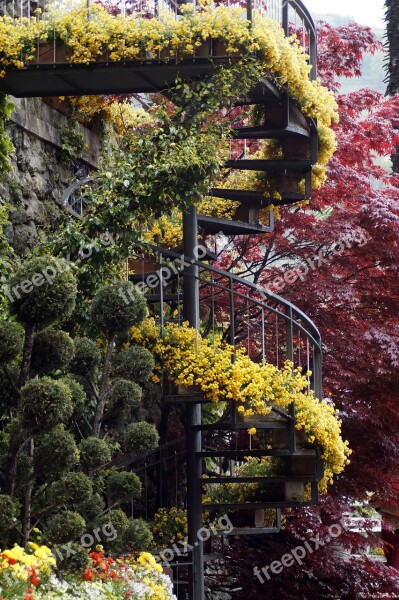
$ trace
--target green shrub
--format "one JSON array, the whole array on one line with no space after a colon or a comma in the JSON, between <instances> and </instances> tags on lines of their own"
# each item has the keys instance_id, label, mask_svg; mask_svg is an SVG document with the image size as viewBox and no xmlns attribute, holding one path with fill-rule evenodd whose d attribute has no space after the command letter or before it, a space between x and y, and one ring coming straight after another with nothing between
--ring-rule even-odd
<instances>
[{"instance_id":1,"label":"green shrub","mask_svg":"<svg viewBox=\"0 0 399 600\"><path fill-rule=\"evenodd\" d=\"M88 551L80 544L76 542L73 542L68 544L67 550L63 545L53 545L52 552L56 559L58 572L69 574L81 577L83 572L90 565L90 559Z\"/></svg>"},{"instance_id":2,"label":"green shrub","mask_svg":"<svg viewBox=\"0 0 399 600\"><path fill-rule=\"evenodd\" d=\"M159 442L159 435L155 425L145 422L138 422L128 425L125 431L124 438L126 451L139 453L142 452L146 452L152 450L158 446Z\"/></svg>"},{"instance_id":3,"label":"green shrub","mask_svg":"<svg viewBox=\"0 0 399 600\"><path fill-rule=\"evenodd\" d=\"M142 390L139 385L131 381L121 379L117 379L113 384L107 396L110 408L117 409L129 409L137 408L140 403L142 396Z\"/></svg>"},{"instance_id":4,"label":"green shrub","mask_svg":"<svg viewBox=\"0 0 399 600\"><path fill-rule=\"evenodd\" d=\"M128 526L129 522L128 518L122 510L118 509L112 509L99 517L95 523L96 527L100 527L104 535L102 535L102 542L106 550L111 551L120 552L123 547L123 537ZM106 535L108 531L112 533L112 535Z\"/></svg>"},{"instance_id":5,"label":"green shrub","mask_svg":"<svg viewBox=\"0 0 399 600\"><path fill-rule=\"evenodd\" d=\"M77 292L76 280L69 266L65 260L48 255L25 260L11 278L8 285L15 300L10 305L10 312L16 315L22 323L38 326L42 328L56 321L66 320L74 310Z\"/></svg>"},{"instance_id":6,"label":"green shrub","mask_svg":"<svg viewBox=\"0 0 399 600\"><path fill-rule=\"evenodd\" d=\"M141 496L142 486L141 482L138 476L130 472L118 471L112 473L107 479L107 488L109 500L112 504L119 501L122 502L138 498Z\"/></svg>"},{"instance_id":7,"label":"green shrub","mask_svg":"<svg viewBox=\"0 0 399 600\"><path fill-rule=\"evenodd\" d=\"M63 425L59 425L50 432L39 438L36 443L34 455L34 467L36 475L48 478L54 476L58 476L64 471L72 469L79 461L79 452L73 435L64 429Z\"/></svg>"},{"instance_id":8,"label":"green shrub","mask_svg":"<svg viewBox=\"0 0 399 600\"><path fill-rule=\"evenodd\" d=\"M71 393L72 400L73 416L76 417L86 413L87 409L87 405L88 401L87 396L82 384L77 381L70 375L64 377L59 380L66 385L69 389Z\"/></svg>"},{"instance_id":9,"label":"green shrub","mask_svg":"<svg viewBox=\"0 0 399 600\"><path fill-rule=\"evenodd\" d=\"M57 544L62 544L73 540L84 535L86 528L86 523L82 516L75 512L71 511L64 511L49 518L45 525L44 534L47 541Z\"/></svg>"},{"instance_id":10,"label":"green shrub","mask_svg":"<svg viewBox=\"0 0 399 600\"><path fill-rule=\"evenodd\" d=\"M58 330L44 330L34 336L33 349L31 361L31 368L39 374L46 374L53 371L65 369L69 364L72 359L74 352L74 346L73 341L66 332Z\"/></svg>"},{"instance_id":11,"label":"green shrub","mask_svg":"<svg viewBox=\"0 0 399 600\"><path fill-rule=\"evenodd\" d=\"M81 441L79 446L80 452L80 461L85 471L90 471L103 464L108 462L111 458L111 452L106 442L101 439L93 437L89 437Z\"/></svg>"},{"instance_id":12,"label":"green shrub","mask_svg":"<svg viewBox=\"0 0 399 600\"><path fill-rule=\"evenodd\" d=\"M23 332L20 326L16 324L3 321L0 324L0 364L6 364L14 360L19 355L22 350L23 344Z\"/></svg>"},{"instance_id":13,"label":"green shrub","mask_svg":"<svg viewBox=\"0 0 399 600\"><path fill-rule=\"evenodd\" d=\"M87 377L92 377L99 366L101 358L101 352L94 340L84 337L74 339L74 349L75 347L74 357L70 365L70 372Z\"/></svg>"},{"instance_id":14,"label":"green shrub","mask_svg":"<svg viewBox=\"0 0 399 600\"><path fill-rule=\"evenodd\" d=\"M72 395L70 389L65 383L51 379L48 377L43 377L39 379L30 380L21 390L21 408L23 425L30 430L48 431L60 423L65 421L72 415Z\"/></svg>"},{"instance_id":15,"label":"green shrub","mask_svg":"<svg viewBox=\"0 0 399 600\"><path fill-rule=\"evenodd\" d=\"M115 372L119 377L133 381L139 384L144 384L149 378L153 371L155 364L152 354L146 349L140 346L133 345L116 355L114 363Z\"/></svg>"},{"instance_id":16,"label":"green shrub","mask_svg":"<svg viewBox=\"0 0 399 600\"><path fill-rule=\"evenodd\" d=\"M10 528L16 523L19 511L19 507L17 501L12 498L8 495L0 494L0 535L3 541L7 537L7 533Z\"/></svg>"},{"instance_id":17,"label":"green shrub","mask_svg":"<svg viewBox=\"0 0 399 600\"><path fill-rule=\"evenodd\" d=\"M65 474L57 481L51 485L48 495L49 497L50 503L57 504L60 506L66 504L71 504L75 505L87 501L92 497L93 491L93 487L90 478L83 473L79 472L71 472Z\"/></svg>"},{"instance_id":18,"label":"green shrub","mask_svg":"<svg viewBox=\"0 0 399 600\"><path fill-rule=\"evenodd\" d=\"M105 286L97 293L92 302L91 309L91 319L99 328L103 332L108 336L125 334L129 328L140 323L146 317L146 302L141 292L131 282L116 282L115 284Z\"/></svg>"},{"instance_id":19,"label":"green shrub","mask_svg":"<svg viewBox=\"0 0 399 600\"><path fill-rule=\"evenodd\" d=\"M132 552L148 550L153 541L153 535L147 522L142 519L133 519L129 519L127 528L124 533L123 540L125 550Z\"/></svg>"},{"instance_id":20,"label":"green shrub","mask_svg":"<svg viewBox=\"0 0 399 600\"><path fill-rule=\"evenodd\" d=\"M87 523L91 523L103 512L105 507L105 503L102 497L98 493L94 493L89 499L81 503L76 506L76 510L84 517Z\"/></svg>"}]
</instances>

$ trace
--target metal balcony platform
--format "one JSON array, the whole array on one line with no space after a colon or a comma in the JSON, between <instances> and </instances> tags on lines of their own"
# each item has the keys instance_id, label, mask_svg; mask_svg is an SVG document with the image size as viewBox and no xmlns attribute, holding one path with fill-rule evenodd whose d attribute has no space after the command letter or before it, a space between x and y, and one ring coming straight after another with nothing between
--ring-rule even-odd
<instances>
[{"instance_id":1,"label":"metal balcony platform","mask_svg":"<svg viewBox=\"0 0 399 600\"><path fill-rule=\"evenodd\" d=\"M187 80L193 80L202 78L211 73L214 64L232 63L241 57L213 57L189 58L181 61L170 60L168 63L161 59L140 61L110 62L97 62L86 65L63 63L54 63L34 64L22 69L8 69L5 74L0 80L0 90L18 97L69 96L134 93L144 93L159 92L173 85L177 77Z\"/></svg>"},{"instance_id":2,"label":"metal balcony platform","mask_svg":"<svg viewBox=\"0 0 399 600\"><path fill-rule=\"evenodd\" d=\"M221 233L232 236L239 235L245 235L262 234L271 232L273 229L272 227L238 221L234 221L227 219L222 219L200 215L198 217L198 226L202 227L208 234L214 234Z\"/></svg>"}]
</instances>

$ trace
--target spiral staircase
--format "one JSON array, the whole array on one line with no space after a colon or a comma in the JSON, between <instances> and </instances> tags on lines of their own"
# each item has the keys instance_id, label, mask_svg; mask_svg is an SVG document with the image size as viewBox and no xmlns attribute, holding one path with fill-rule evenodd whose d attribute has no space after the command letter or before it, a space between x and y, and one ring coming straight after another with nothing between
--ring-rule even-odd
<instances>
[{"instance_id":1,"label":"spiral staircase","mask_svg":"<svg viewBox=\"0 0 399 600\"><path fill-rule=\"evenodd\" d=\"M209 192L211 197L237 202L239 207L231 220L198 214L193 206L183 217L183 247L172 250L151 246L145 255L135 257L136 272L130 275L132 281L145 283L150 275L155 276L157 286L146 289L147 301L162 333L167 322L188 322L213 340L216 331L235 348L244 345L253 361L272 363L280 367L288 360L308 374L308 389L321 399L321 342L318 330L309 318L291 303L245 279L211 265L216 257L209 251L198 261L194 251L198 243L198 231L203 237L218 235L227 237L266 234L273 231L273 206L294 203L310 197L312 165L317 162L318 146L317 123L302 114L299 106L272 77L264 77L247 97L237 100L237 105L257 106L260 119L256 126L234 126L234 140L242 141L243 152L228 157L223 172L246 170L261 172L267 184L267 192L213 187ZM217 537L276 533L280 530L282 509L314 505L317 501L318 482L324 474L319 448L308 444L295 428L295 405L285 412L274 406L269 417L245 421L238 414L233 402L226 402L219 418L211 418L206 399L197 391L185 390L178 392L164 381L163 418L166 422L174 411L185 416L186 436L170 440L166 435L157 449L125 461L118 466L134 470L143 477L144 497L131 511L148 518L159 506L186 506L188 510L189 539L192 549L176 557L172 565L180 599L204 600L204 566L203 545L196 536L202 525L202 512L229 515L234 529L212 533ZM58 62L55 43L46 58L38 46L37 61L24 69L7 70L0 82L0 90L18 97L104 94L163 91L179 77L188 80L209 76L214 64L231 62L231 57L219 55L212 44L209 57L193 57L164 63L160 58L114 63L107 60L86 66ZM280 22L287 35L293 30L299 36L309 57L312 78L316 77L316 36L313 20L300 0L264 0L257 5L247 0L247 18L251 22L253 9L265 12ZM215 485L219 489L234 484L236 490L255 484L258 498L237 502L211 502L206 496ZM280 160L253 159L245 151L247 141L276 140L281 148ZM81 186L93 184L92 177L71 184L61 199L65 208L79 218L84 211ZM242 475L242 468L250 457L270 460L271 472L260 477ZM0 14L30 17L33 4L25 1L15 11L15 2L0 2ZM189 569L189 585L179 589L179 570ZM170 1L165 5L178 16L179 6ZM253 438L247 431L256 427L257 433ZM121 12L126 11L126 5L121 3Z\"/></svg>"}]
</instances>

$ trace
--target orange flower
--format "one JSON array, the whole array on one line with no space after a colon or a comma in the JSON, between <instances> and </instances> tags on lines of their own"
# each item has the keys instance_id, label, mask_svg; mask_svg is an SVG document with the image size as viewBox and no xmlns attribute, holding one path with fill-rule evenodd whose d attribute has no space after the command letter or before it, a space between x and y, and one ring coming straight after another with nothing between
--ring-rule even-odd
<instances>
[{"instance_id":1,"label":"orange flower","mask_svg":"<svg viewBox=\"0 0 399 600\"><path fill-rule=\"evenodd\" d=\"M83 579L88 581L92 581L94 579L94 575L93 571L89 568L87 567L84 572L83 575Z\"/></svg>"}]
</instances>

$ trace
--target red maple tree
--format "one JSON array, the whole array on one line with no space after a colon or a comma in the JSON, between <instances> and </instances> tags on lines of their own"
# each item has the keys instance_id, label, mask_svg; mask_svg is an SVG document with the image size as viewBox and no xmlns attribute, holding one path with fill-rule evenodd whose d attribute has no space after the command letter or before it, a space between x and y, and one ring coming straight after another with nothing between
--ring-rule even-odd
<instances>
[{"instance_id":1,"label":"red maple tree","mask_svg":"<svg viewBox=\"0 0 399 600\"><path fill-rule=\"evenodd\" d=\"M328 166L327 181L306 206L283 207L274 233L268 238L235 238L233 255L226 251L218 257L220 266L227 269L232 263L242 265L242 272L292 301L313 319L321 331L324 347L324 393L332 398L340 412L343 423L343 434L352 449L351 463L316 508L289 513L285 531L272 539L235 543L228 554L232 570L243 583L243 591L234 597L273 598L295 599L340 598L375 598L378 591L390 598L399 597L399 538L394 531L399 521L386 521L386 552L389 562L395 569L365 559L354 562L345 561L333 545L326 545L305 558L302 565L297 564L261 584L253 574L253 565L269 564L309 537L319 534L322 539L328 524L338 523L355 499L365 500L371 492L377 505L398 507L399 411L399 176L382 168L375 157L391 155L399 141L399 96L387 98L369 88L341 95L338 77L358 77L361 73L361 60L364 53L377 51L380 45L370 29L353 23L335 28L324 22L319 22L319 78L336 94L341 121L336 125L337 149ZM365 546L364 536L348 531L340 536L339 545L353 548ZM286 272L297 274L286 283L283 276ZM371 532L368 544L378 544Z\"/></svg>"}]
</instances>

